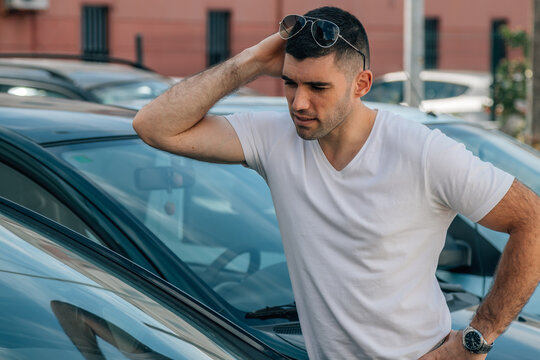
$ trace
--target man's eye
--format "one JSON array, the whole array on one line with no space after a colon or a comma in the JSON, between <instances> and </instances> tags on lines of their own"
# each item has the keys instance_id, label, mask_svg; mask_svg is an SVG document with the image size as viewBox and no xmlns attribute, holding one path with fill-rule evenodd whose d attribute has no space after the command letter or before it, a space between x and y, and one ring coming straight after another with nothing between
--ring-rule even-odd
<instances>
[{"instance_id":1,"label":"man's eye","mask_svg":"<svg viewBox=\"0 0 540 360\"><path fill-rule=\"evenodd\" d=\"M327 89L326 87L316 86L312 86L312 89L315 91L322 91Z\"/></svg>"}]
</instances>

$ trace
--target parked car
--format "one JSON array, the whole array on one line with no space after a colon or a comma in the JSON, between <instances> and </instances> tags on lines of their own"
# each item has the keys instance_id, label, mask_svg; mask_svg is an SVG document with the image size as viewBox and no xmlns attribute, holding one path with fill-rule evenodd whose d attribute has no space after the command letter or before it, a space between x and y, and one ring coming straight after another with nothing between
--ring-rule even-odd
<instances>
[{"instance_id":1,"label":"parked car","mask_svg":"<svg viewBox=\"0 0 540 360\"><path fill-rule=\"evenodd\" d=\"M425 70L419 74L424 86L424 92L421 96L418 91L413 92L413 96L421 97L420 108L424 111L439 114L451 114L469 121L485 121L490 120L490 110L493 103L490 88L492 81L492 76L488 73L483 72L465 71ZM364 96L363 100L367 101L408 105L404 100L404 84L407 80L408 76L405 71L388 73L376 78L369 93Z\"/></svg>"},{"instance_id":2,"label":"parked car","mask_svg":"<svg viewBox=\"0 0 540 360\"><path fill-rule=\"evenodd\" d=\"M164 359L279 359L283 358L221 316L159 278L113 252L62 226L0 197L0 317L0 358L5 359Z\"/></svg>"},{"instance_id":3,"label":"parked car","mask_svg":"<svg viewBox=\"0 0 540 360\"><path fill-rule=\"evenodd\" d=\"M98 58L90 61L88 57L62 55L0 54L0 93L22 96L42 96L91 101L105 104L120 105L129 104L133 101L148 102L166 90L173 84L174 80L154 72L138 64L123 60L108 58Z\"/></svg>"},{"instance_id":4,"label":"parked car","mask_svg":"<svg viewBox=\"0 0 540 360\"><path fill-rule=\"evenodd\" d=\"M291 358L306 359L305 347L298 319L273 205L267 185L257 173L240 165L211 164L169 154L145 145L132 130L131 121L135 113L129 110L73 101L29 99L0 95L0 195L42 214L119 253L167 280L226 317L274 349ZM512 325L490 355L492 359L501 359L519 353L521 358L537 359L540 354L540 339L536 334L536 320L522 317L523 321ZM452 314L454 328L463 328L472 316L471 309L480 302L478 297L449 282L440 281ZM449 237L449 244L439 262L449 269L464 266L462 255L467 255L469 247ZM440 123L431 117L416 111L417 121ZM276 103L271 108L287 111L282 99L273 99ZM523 329L532 329L529 337L521 336ZM452 120L464 126L472 125ZM213 112L220 111L217 104Z\"/></svg>"}]
</instances>

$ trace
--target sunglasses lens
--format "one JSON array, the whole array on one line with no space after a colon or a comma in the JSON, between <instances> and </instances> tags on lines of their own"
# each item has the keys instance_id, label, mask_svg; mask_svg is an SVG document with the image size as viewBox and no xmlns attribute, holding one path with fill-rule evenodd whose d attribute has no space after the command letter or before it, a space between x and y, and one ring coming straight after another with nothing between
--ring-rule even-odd
<instances>
[{"instance_id":1,"label":"sunglasses lens","mask_svg":"<svg viewBox=\"0 0 540 360\"><path fill-rule=\"evenodd\" d=\"M320 46L325 47L329 47L335 44L339 35L339 27L332 22L324 20L317 20L313 25L312 30L312 34L315 40Z\"/></svg>"},{"instance_id":2,"label":"sunglasses lens","mask_svg":"<svg viewBox=\"0 0 540 360\"><path fill-rule=\"evenodd\" d=\"M284 39L288 39L295 35L303 28L306 22L305 18L297 15L288 15L281 21L279 31L280 36Z\"/></svg>"}]
</instances>

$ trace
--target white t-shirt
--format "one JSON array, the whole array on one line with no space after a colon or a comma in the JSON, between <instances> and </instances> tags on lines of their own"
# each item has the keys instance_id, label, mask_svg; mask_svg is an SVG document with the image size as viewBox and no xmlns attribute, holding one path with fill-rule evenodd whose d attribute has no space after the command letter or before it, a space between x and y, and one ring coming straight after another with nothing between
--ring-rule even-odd
<instances>
[{"instance_id":1,"label":"white t-shirt","mask_svg":"<svg viewBox=\"0 0 540 360\"><path fill-rule=\"evenodd\" d=\"M427 352L449 332L451 327L450 313L435 276L439 253L443 247L448 226L458 212L475 221L480 220L501 200L513 182L512 176L475 157L460 144L441 133L388 112L379 110L372 131L362 149L344 169L338 171L329 163L318 142L302 140L297 134L289 114L269 112L236 114L227 117L240 139L247 163L264 177L270 187L280 228L300 321L310 359L416 359Z\"/></svg>"}]
</instances>

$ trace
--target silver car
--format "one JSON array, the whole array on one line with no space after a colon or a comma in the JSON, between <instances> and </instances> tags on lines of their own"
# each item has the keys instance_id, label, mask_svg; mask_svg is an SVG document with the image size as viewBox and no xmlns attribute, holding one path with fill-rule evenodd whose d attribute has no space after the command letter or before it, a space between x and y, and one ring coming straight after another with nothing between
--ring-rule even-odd
<instances>
[{"instance_id":1,"label":"silver car","mask_svg":"<svg viewBox=\"0 0 540 360\"><path fill-rule=\"evenodd\" d=\"M468 121L485 121L490 119L489 112L493 102L490 96L490 88L492 81L491 75L485 72L430 70L425 70L420 73L420 78L423 82L424 88L424 94L420 95L416 90L414 95L422 98L420 105L421 110L438 114L450 114L464 119ZM369 93L362 100L377 102L407 105L404 101L404 84L408 77L406 71L388 73L376 78Z\"/></svg>"}]
</instances>

